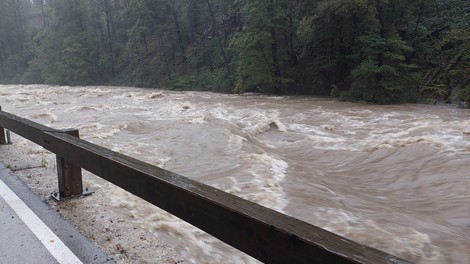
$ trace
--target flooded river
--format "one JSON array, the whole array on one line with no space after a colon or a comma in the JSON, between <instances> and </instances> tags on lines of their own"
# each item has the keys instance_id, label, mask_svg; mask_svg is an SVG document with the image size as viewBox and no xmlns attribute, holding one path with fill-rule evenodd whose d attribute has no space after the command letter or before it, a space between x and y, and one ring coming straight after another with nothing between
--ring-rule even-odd
<instances>
[{"instance_id":1,"label":"flooded river","mask_svg":"<svg viewBox=\"0 0 470 264\"><path fill-rule=\"evenodd\" d=\"M279 97L252 95L244 96L189 92L176 92L134 88L96 87L8 86L4 85L0 87L0 104L4 110L55 128L77 128L84 139L218 188L362 243L415 262L426 263L470 263L470 111L452 106L411 105L379 106L339 102L326 98L304 97ZM141 201L122 191L117 190L108 194L112 205L117 209L126 208L134 218L146 224L149 230L169 234L168 239L189 259L196 263L249 263L255 260L227 248L208 235L174 218L160 213L149 206L137 206ZM33 154L39 151L19 138L14 138Z\"/></svg>"}]
</instances>

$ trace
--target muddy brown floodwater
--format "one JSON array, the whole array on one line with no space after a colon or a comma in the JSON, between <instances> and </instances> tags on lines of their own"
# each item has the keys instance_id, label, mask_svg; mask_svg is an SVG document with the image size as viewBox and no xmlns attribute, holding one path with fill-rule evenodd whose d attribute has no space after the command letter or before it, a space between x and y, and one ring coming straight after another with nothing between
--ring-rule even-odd
<instances>
[{"instance_id":1,"label":"muddy brown floodwater","mask_svg":"<svg viewBox=\"0 0 470 264\"><path fill-rule=\"evenodd\" d=\"M278 97L255 95L238 96L209 93L181 92L119 87L72 87L36 85L28 86L2 85L0 89L0 104L4 110L54 128L76 128L80 130L81 138L215 187L347 237L356 241L418 263L470 263L470 111L450 105L412 105L380 106L339 102L326 98L304 97ZM250 263L256 261L225 245L210 236L151 206L142 205L142 201L119 189L115 188L105 194L110 206L115 210L126 210L129 221L137 221L151 232L165 234L166 243L171 245L191 263ZM15 136L15 141L34 157L53 161L53 156Z\"/></svg>"}]
</instances>

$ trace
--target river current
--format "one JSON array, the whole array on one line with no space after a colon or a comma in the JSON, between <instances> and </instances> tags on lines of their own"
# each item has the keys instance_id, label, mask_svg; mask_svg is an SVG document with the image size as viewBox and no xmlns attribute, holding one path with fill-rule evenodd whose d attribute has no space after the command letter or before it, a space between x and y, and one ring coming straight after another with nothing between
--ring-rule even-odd
<instances>
[{"instance_id":1,"label":"river current","mask_svg":"<svg viewBox=\"0 0 470 264\"><path fill-rule=\"evenodd\" d=\"M28 86L0 85L0 104L4 110L54 128L76 128L80 130L81 138L215 187L362 243L417 263L470 263L470 110L457 108L452 105L416 105L412 104L381 106L340 102L327 98L293 96L285 97L254 95L231 95L195 92L178 92L149 89L118 87L75 87L34 85ZM256 261L225 245L199 230L148 205L122 190L116 188L108 194L112 206L119 210L129 210L130 221L140 221L152 232L166 233L169 241L193 263L251 263ZM14 135L14 139L31 155L44 155L40 148Z\"/></svg>"}]
</instances>

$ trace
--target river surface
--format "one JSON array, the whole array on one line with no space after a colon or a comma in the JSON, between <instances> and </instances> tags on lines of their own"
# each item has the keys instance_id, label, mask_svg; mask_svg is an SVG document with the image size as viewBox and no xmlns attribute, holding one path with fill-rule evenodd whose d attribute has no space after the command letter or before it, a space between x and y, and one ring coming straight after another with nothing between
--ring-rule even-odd
<instances>
[{"instance_id":1,"label":"river surface","mask_svg":"<svg viewBox=\"0 0 470 264\"><path fill-rule=\"evenodd\" d=\"M102 87L22 86L2 85L0 89L0 104L4 110L55 128L80 128L81 138L186 176L347 237L356 241L418 263L470 263L470 111L450 105L407 105L381 106L338 102L327 98L248 95L243 96L193 92L178 92L122 87ZM108 194L113 207L127 209L133 218L147 224L150 231L168 233L168 237L190 261L197 263L250 263L256 261L225 246L208 235L172 217L163 215L151 207L139 206L141 202L123 191L114 191ZM16 138L32 154L38 151L20 139Z\"/></svg>"}]
</instances>

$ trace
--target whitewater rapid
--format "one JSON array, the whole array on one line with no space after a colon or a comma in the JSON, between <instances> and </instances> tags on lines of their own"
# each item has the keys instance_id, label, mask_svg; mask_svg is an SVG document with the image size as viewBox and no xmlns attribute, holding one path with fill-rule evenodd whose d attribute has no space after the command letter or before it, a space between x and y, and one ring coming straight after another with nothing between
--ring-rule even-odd
<instances>
[{"instance_id":1,"label":"whitewater rapid","mask_svg":"<svg viewBox=\"0 0 470 264\"><path fill-rule=\"evenodd\" d=\"M347 237L358 242L377 248L414 262L429 263L470 263L470 151L470 111L449 105L413 105L379 106L338 102L327 98L248 95L229 95L193 92L180 92L124 87L75 87L36 85L26 86L0 85L0 104L4 110L54 128L75 128L80 130L81 138L215 187ZM115 210L128 210L129 221L140 221L149 231L167 234L169 241L193 263L250 263L255 261L191 226L115 187L106 194ZM31 155L54 162L54 156L15 135L14 140Z\"/></svg>"}]
</instances>

